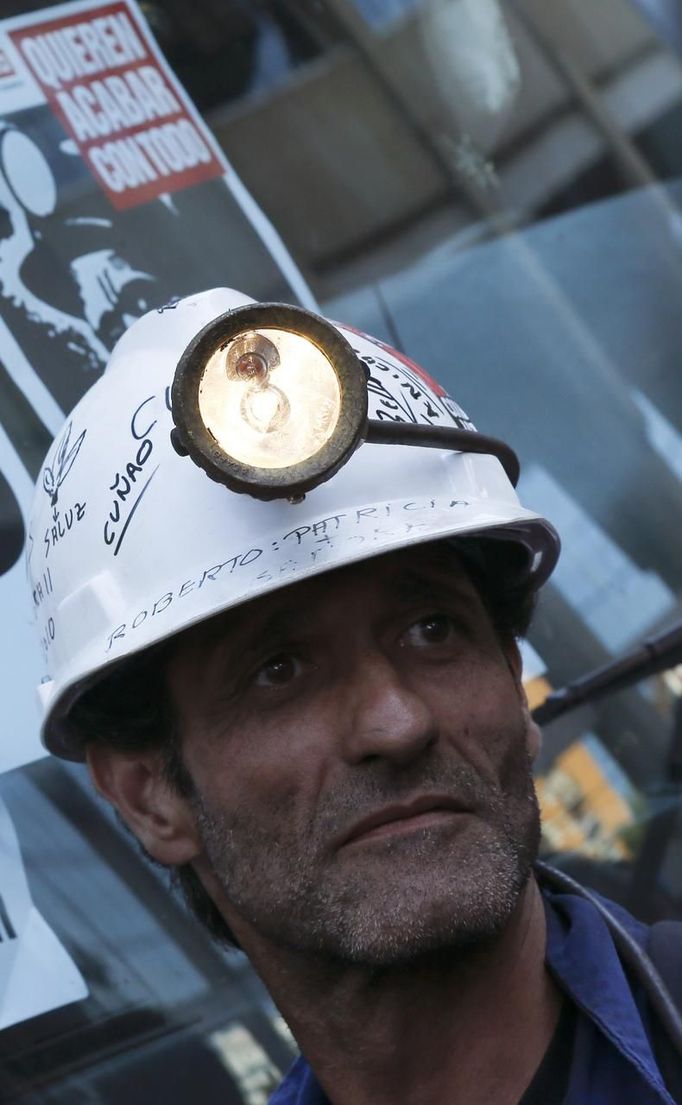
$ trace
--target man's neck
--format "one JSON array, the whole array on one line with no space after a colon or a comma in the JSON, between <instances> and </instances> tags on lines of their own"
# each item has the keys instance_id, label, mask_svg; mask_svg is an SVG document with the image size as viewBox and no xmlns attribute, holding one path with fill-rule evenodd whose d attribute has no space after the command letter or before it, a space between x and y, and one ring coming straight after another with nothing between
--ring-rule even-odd
<instances>
[{"instance_id":1,"label":"man's neck","mask_svg":"<svg viewBox=\"0 0 682 1105\"><path fill-rule=\"evenodd\" d=\"M488 946L436 957L410 966L380 970L306 962L272 947L249 947L248 951L333 1105L441 1105L445 1100L451 1105L516 1105L538 1067L554 1031L561 1004L559 993L544 967L546 931L543 905L536 884L531 880L503 934Z\"/></svg>"}]
</instances>

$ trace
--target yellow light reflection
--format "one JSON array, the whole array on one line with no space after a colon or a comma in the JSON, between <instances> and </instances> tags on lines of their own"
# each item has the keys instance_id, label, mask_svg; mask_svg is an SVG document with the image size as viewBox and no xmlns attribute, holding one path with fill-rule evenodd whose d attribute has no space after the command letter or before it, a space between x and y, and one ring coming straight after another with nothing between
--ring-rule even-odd
<instances>
[{"instance_id":1,"label":"yellow light reflection","mask_svg":"<svg viewBox=\"0 0 682 1105\"><path fill-rule=\"evenodd\" d=\"M245 336L241 334L224 348L216 351L207 362L199 388L198 403L204 424L226 453L239 462L258 468L284 468L309 459L331 438L338 423L341 407L341 393L339 383L331 362L315 345L301 335L277 329L265 328L254 331L275 344L280 361L264 375L241 377L225 370L232 343L239 342L240 356L244 356Z\"/></svg>"},{"instance_id":2,"label":"yellow light reflection","mask_svg":"<svg viewBox=\"0 0 682 1105\"><path fill-rule=\"evenodd\" d=\"M532 678L524 682L524 688L528 702L528 706L531 711L543 703L552 691L552 686L544 676L540 675Z\"/></svg>"}]
</instances>

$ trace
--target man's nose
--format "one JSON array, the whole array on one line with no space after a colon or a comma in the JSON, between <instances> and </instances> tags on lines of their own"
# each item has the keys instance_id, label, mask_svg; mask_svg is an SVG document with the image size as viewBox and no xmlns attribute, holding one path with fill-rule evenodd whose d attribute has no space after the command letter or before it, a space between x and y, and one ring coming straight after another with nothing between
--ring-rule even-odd
<instances>
[{"instance_id":1,"label":"man's nose","mask_svg":"<svg viewBox=\"0 0 682 1105\"><path fill-rule=\"evenodd\" d=\"M408 763L437 739L437 724L429 704L422 695L391 662L389 658L377 651L358 658L344 688L346 699L344 734L345 753L348 760L355 763L378 757L398 763Z\"/></svg>"}]
</instances>

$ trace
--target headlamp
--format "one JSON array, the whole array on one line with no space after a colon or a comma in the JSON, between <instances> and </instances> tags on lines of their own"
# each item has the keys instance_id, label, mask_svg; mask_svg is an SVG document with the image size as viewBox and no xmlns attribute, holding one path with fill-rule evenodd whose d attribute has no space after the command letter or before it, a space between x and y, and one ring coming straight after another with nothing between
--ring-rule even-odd
<instances>
[{"instance_id":1,"label":"headlamp","mask_svg":"<svg viewBox=\"0 0 682 1105\"><path fill-rule=\"evenodd\" d=\"M496 455L515 486L519 472L518 460L512 450L501 441L454 427L368 420L367 368L334 325L302 308L279 304L254 304L235 309L213 320L189 343L178 364L171 391L172 414L175 425L170 437L178 454L187 455L213 479L234 490L265 501L277 498L300 499L305 493L333 476L362 442L417 445Z\"/></svg>"}]
</instances>

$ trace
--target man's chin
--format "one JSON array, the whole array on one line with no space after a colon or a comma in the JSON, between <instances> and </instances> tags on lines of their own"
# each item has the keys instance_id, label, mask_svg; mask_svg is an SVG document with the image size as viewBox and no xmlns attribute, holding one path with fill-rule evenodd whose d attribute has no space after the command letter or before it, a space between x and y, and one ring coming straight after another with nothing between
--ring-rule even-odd
<instances>
[{"instance_id":1,"label":"man's chin","mask_svg":"<svg viewBox=\"0 0 682 1105\"><path fill-rule=\"evenodd\" d=\"M404 909L396 911L387 924L385 914L383 919L372 916L356 919L356 923L330 940L331 957L353 966L369 969L383 969L413 965L430 960L457 957L462 953L491 943L503 932L513 910L505 906L494 915L477 916L473 911L466 914L461 910L455 915L453 910L429 911Z\"/></svg>"},{"instance_id":2,"label":"man's chin","mask_svg":"<svg viewBox=\"0 0 682 1105\"><path fill-rule=\"evenodd\" d=\"M492 941L503 932L515 910L529 872L491 864L465 875L455 870L445 878L436 876L424 866L403 870L401 879L393 884L365 881L362 890L337 897L337 908L330 912L326 929L318 930L319 950L352 965L377 968L403 965L434 956L452 955Z\"/></svg>"},{"instance_id":3,"label":"man's chin","mask_svg":"<svg viewBox=\"0 0 682 1105\"><path fill-rule=\"evenodd\" d=\"M387 967L450 951L454 953L486 943L502 933L513 914L531 873L534 858L533 849L514 849L480 824L473 849L470 831L461 851L456 837L444 848L433 848L438 842L425 833L418 848L407 848L405 841L381 842L355 856L353 865L348 854L338 869L336 887L328 887L327 902L335 905L327 914L328 927L318 930L330 950L335 947L338 957L366 967Z\"/></svg>"}]
</instances>

